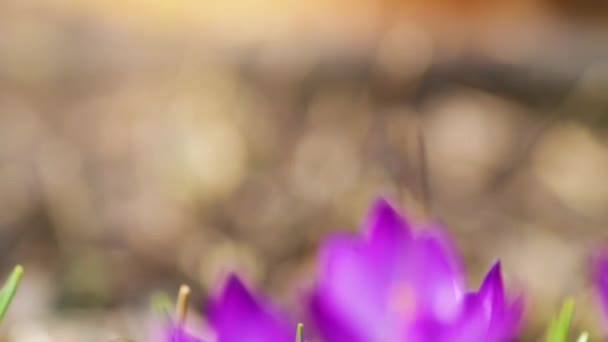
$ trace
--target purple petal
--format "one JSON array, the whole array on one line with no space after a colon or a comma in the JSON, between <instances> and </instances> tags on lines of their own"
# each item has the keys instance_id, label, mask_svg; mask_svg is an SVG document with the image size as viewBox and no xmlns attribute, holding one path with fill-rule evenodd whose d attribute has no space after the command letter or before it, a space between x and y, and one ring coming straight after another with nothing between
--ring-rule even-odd
<instances>
[{"instance_id":1,"label":"purple petal","mask_svg":"<svg viewBox=\"0 0 608 342\"><path fill-rule=\"evenodd\" d=\"M279 313L270 308L263 300L254 298L237 276L231 275L226 282L223 292L217 300L212 300L208 306L207 316L218 337L217 342L239 342L243 341L258 342L277 342L292 341L296 325L291 324Z\"/></svg>"},{"instance_id":2,"label":"purple petal","mask_svg":"<svg viewBox=\"0 0 608 342\"><path fill-rule=\"evenodd\" d=\"M501 265L499 261L496 261L486 275L478 292L478 296L485 302L484 305L490 307L494 311L503 309L505 303L503 282L501 272Z\"/></svg>"},{"instance_id":3,"label":"purple petal","mask_svg":"<svg viewBox=\"0 0 608 342\"><path fill-rule=\"evenodd\" d=\"M602 300L603 305L608 304L608 252L604 251L597 254L593 261L593 279L600 293Z\"/></svg>"},{"instance_id":4,"label":"purple petal","mask_svg":"<svg viewBox=\"0 0 608 342\"><path fill-rule=\"evenodd\" d=\"M358 326L347 320L345 316L341 314L331 304L331 299L326 297L322 291L312 296L309 309L313 321L318 330L323 334L325 341L338 341L361 342L370 341L363 336L366 336L365 330L367 322L362 322L364 326Z\"/></svg>"},{"instance_id":5,"label":"purple petal","mask_svg":"<svg viewBox=\"0 0 608 342\"><path fill-rule=\"evenodd\" d=\"M608 251L604 250L598 253L593 259L592 264L592 278L598 294L602 308L608 317Z\"/></svg>"},{"instance_id":6,"label":"purple petal","mask_svg":"<svg viewBox=\"0 0 608 342\"><path fill-rule=\"evenodd\" d=\"M418 314L424 314L430 313L443 318L447 318L456 314L457 306L465 291L464 276L460 261L452 246L440 229L426 230L411 240L396 266L396 274L392 284L408 284L416 295Z\"/></svg>"},{"instance_id":7,"label":"purple petal","mask_svg":"<svg viewBox=\"0 0 608 342\"><path fill-rule=\"evenodd\" d=\"M501 264L497 261L493 266L486 276L479 291L480 295L487 303L491 303L492 313L490 329L491 335L496 336L500 336L513 337L515 332L518 331L523 311L523 295L519 295L509 302L507 302L507 296L505 292L501 272Z\"/></svg>"},{"instance_id":8,"label":"purple petal","mask_svg":"<svg viewBox=\"0 0 608 342\"><path fill-rule=\"evenodd\" d=\"M461 318L457 323L452 333L455 341L469 341L474 342L495 341L497 342L508 341L516 335L523 308L523 302L521 297L509 304L506 303L500 263L496 262L487 274L482 283L478 292L467 295L464 302Z\"/></svg>"},{"instance_id":9,"label":"purple petal","mask_svg":"<svg viewBox=\"0 0 608 342\"><path fill-rule=\"evenodd\" d=\"M391 271L388 261L383 264L371 252L370 247L366 241L349 236L335 235L327 239L321 250L321 261L319 278L312 305L317 313L322 312L324 320L332 320L327 317L338 317L352 330L347 335L357 334L365 341L374 336L370 329L374 330L382 328L379 324L385 308L385 300L386 284L390 281ZM329 324L324 332L336 334ZM353 336L352 340L357 341Z\"/></svg>"},{"instance_id":10,"label":"purple petal","mask_svg":"<svg viewBox=\"0 0 608 342\"><path fill-rule=\"evenodd\" d=\"M212 308L214 309L221 310L221 313L229 312L232 313L246 314L250 315L253 314L259 310L259 306L252 296L247 290L244 285L236 275L230 275L227 280L217 306Z\"/></svg>"},{"instance_id":11,"label":"purple petal","mask_svg":"<svg viewBox=\"0 0 608 342\"><path fill-rule=\"evenodd\" d=\"M522 318L524 313L524 297L521 293L513 299L506 307L504 316L502 322L502 335L509 337L515 337L517 333L521 327ZM501 331L501 329L496 328L495 331Z\"/></svg>"},{"instance_id":12,"label":"purple petal","mask_svg":"<svg viewBox=\"0 0 608 342\"><path fill-rule=\"evenodd\" d=\"M164 340L167 342L201 342L203 341L199 339L194 337L187 333L184 329L177 327L173 327L168 334L168 337Z\"/></svg>"},{"instance_id":13,"label":"purple petal","mask_svg":"<svg viewBox=\"0 0 608 342\"><path fill-rule=\"evenodd\" d=\"M365 228L369 236L369 240L375 245L385 247L390 250L400 246L410 237L411 232L411 228L409 224L389 203L385 198L378 198L372 205L365 221Z\"/></svg>"}]
</instances>

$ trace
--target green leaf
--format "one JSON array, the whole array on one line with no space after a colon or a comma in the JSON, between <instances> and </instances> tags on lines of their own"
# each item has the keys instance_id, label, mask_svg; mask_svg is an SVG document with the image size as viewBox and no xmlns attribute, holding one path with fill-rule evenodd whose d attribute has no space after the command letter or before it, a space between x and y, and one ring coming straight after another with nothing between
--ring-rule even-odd
<instances>
[{"instance_id":1,"label":"green leaf","mask_svg":"<svg viewBox=\"0 0 608 342\"><path fill-rule=\"evenodd\" d=\"M568 335L570 323L573 314L574 308L574 300L568 298L564 303L560 312L557 317L553 318L548 329L546 337L547 337L547 342L567 342Z\"/></svg>"},{"instance_id":2,"label":"green leaf","mask_svg":"<svg viewBox=\"0 0 608 342\"><path fill-rule=\"evenodd\" d=\"M17 288L22 277L24 270L21 265L16 265L11 274L0 291L0 322L4 317L6 312L15 294L16 294Z\"/></svg>"},{"instance_id":3,"label":"green leaf","mask_svg":"<svg viewBox=\"0 0 608 342\"><path fill-rule=\"evenodd\" d=\"M302 323L298 323L297 328L296 338L296 342L302 342L304 341L303 336L303 325Z\"/></svg>"}]
</instances>

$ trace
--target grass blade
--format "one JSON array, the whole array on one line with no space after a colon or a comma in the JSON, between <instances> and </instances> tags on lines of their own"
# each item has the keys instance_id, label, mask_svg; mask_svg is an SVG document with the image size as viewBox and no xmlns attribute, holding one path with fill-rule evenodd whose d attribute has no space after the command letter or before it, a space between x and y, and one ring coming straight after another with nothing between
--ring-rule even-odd
<instances>
[{"instance_id":1,"label":"grass blade","mask_svg":"<svg viewBox=\"0 0 608 342\"><path fill-rule=\"evenodd\" d=\"M16 265L11 274L0 291L0 321L2 321L9 306L16 292L24 271L22 265Z\"/></svg>"},{"instance_id":2,"label":"grass blade","mask_svg":"<svg viewBox=\"0 0 608 342\"><path fill-rule=\"evenodd\" d=\"M570 323L574 310L574 300L568 298L564 303L560 312L558 316L552 320L547 333L547 342L567 342L568 335L569 331Z\"/></svg>"}]
</instances>

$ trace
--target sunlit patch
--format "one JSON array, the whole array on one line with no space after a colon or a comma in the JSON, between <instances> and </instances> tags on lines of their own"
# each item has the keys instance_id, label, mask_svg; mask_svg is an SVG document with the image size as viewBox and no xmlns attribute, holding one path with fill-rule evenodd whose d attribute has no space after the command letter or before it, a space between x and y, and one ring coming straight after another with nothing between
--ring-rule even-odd
<instances>
[{"instance_id":1,"label":"sunlit patch","mask_svg":"<svg viewBox=\"0 0 608 342\"><path fill-rule=\"evenodd\" d=\"M392 285L389 291L387 299L387 309L390 314L398 317L402 320L408 321L412 319L415 313L417 304L415 291L408 283L400 282Z\"/></svg>"}]
</instances>

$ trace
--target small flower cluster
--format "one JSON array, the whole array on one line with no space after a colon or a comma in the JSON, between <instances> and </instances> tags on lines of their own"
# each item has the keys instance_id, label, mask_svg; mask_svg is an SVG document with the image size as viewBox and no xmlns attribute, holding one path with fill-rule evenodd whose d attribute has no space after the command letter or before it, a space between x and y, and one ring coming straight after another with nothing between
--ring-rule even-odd
<instances>
[{"instance_id":1,"label":"small flower cluster","mask_svg":"<svg viewBox=\"0 0 608 342\"><path fill-rule=\"evenodd\" d=\"M493 342L512 341L518 336L525 302L521 293L507 294L503 284L500 262L496 261L490 268L479 287L475 290L467 286L462 263L443 226L437 223L416 227L386 200L380 197L372 206L365 220L361 234L353 235L340 233L327 237L320 247L317 278L305 304L308 314L305 318L313 328L307 330L316 336L315 340L330 342L402 342ZM235 274L227 278L221 292L207 306L206 316L217 337L217 342L282 342L293 341L296 321L292 320L262 295L252 293ZM602 296L602 303L608 315L608 252L597 257L594 262L594 278ZM568 321L553 324L555 333L549 332L547 340L558 342L566 341ZM175 342L194 341L185 336L170 341Z\"/></svg>"},{"instance_id":2,"label":"small flower cluster","mask_svg":"<svg viewBox=\"0 0 608 342\"><path fill-rule=\"evenodd\" d=\"M313 328L308 330L314 341L339 342L505 342L517 339L522 319L524 302L522 293L507 293L503 284L500 262L493 263L477 290L467 286L462 262L442 225L435 223L420 227L415 226L382 197L373 204L365 220L361 234L335 234L327 237L320 248L317 277L306 298L307 320ZM234 273L227 278L221 291L209 300L205 314L218 342L285 342L292 341L303 342L302 325L298 324L261 294L252 292ZM177 322L165 330L159 342L204 342L183 330L189 289L183 285L178 299ZM592 260L592 273L602 307L608 318L608 251L601 251ZM574 303L567 300L562 311L551 323L547 335L547 342L567 342L568 328ZM19 265L0 292L0 320L15 293L23 269ZM578 342L587 341L588 335L584 333L579 337Z\"/></svg>"}]
</instances>

